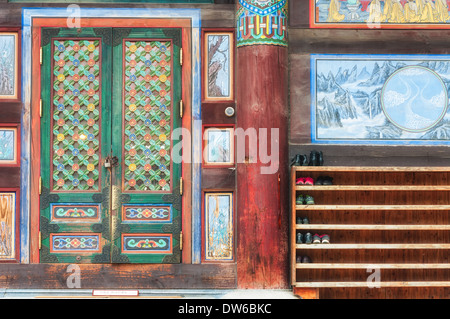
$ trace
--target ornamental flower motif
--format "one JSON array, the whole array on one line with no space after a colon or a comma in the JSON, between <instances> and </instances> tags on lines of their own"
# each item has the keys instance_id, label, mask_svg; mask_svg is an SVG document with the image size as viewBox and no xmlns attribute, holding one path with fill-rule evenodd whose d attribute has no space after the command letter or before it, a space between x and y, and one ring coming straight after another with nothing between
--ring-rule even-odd
<instances>
[{"instance_id":1,"label":"ornamental flower motif","mask_svg":"<svg viewBox=\"0 0 450 319\"><path fill-rule=\"evenodd\" d=\"M74 126L78 126L80 123L81 122L77 119L74 119L72 122L72 123Z\"/></svg>"},{"instance_id":2,"label":"ornamental flower motif","mask_svg":"<svg viewBox=\"0 0 450 319\"><path fill-rule=\"evenodd\" d=\"M167 123L165 119L161 119L159 122L159 125L162 127L164 127Z\"/></svg>"},{"instance_id":3,"label":"ornamental flower motif","mask_svg":"<svg viewBox=\"0 0 450 319\"><path fill-rule=\"evenodd\" d=\"M59 44L61 45L57 45L59 46L57 47L60 52L64 52L65 50L65 46L63 44Z\"/></svg>"},{"instance_id":4,"label":"ornamental flower motif","mask_svg":"<svg viewBox=\"0 0 450 319\"><path fill-rule=\"evenodd\" d=\"M72 181L72 185L76 187L80 184L79 180L77 179L73 179Z\"/></svg>"},{"instance_id":5,"label":"ornamental flower motif","mask_svg":"<svg viewBox=\"0 0 450 319\"><path fill-rule=\"evenodd\" d=\"M144 49L146 52L150 52L152 48L151 45L146 45L144 48Z\"/></svg>"},{"instance_id":6,"label":"ornamental flower motif","mask_svg":"<svg viewBox=\"0 0 450 319\"><path fill-rule=\"evenodd\" d=\"M57 184L60 188L61 187L64 186L65 182L63 179L58 179Z\"/></svg>"},{"instance_id":7,"label":"ornamental flower motif","mask_svg":"<svg viewBox=\"0 0 450 319\"><path fill-rule=\"evenodd\" d=\"M129 110L132 112L135 112L137 108L138 107L134 104L130 104L129 106Z\"/></svg>"},{"instance_id":8,"label":"ornamental flower motif","mask_svg":"<svg viewBox=\"0 0 450 319\"><path fill-rule=\"evenodd\" d=\"M96 48L94 44L89 44L87 48L90 52L93 52L95 49Z\"/></svg>"},{"instance_id":9,"label":"ornamental flower motif","mask_svg":"<svg viewBox=\"0 0 450 319\"><path fill-rule=\"evenodd\" d=\"M129 48L129 51L133 53L136 52L137 48L137 46L133 44L133 46L132 44Z\"/></svg>"},{"instance_id":10,"label":"ornamental flower motif","mask_svg":"<svg viewBox=\"0 0 450 319\"><path fill-rule=\"evenodd\" d=\"M133 68L137 65L137 63L135 60L131 60L129 63L130 67L134 67Z\"/></svg>"},{"instance_id":11,"label":"ornamental flower motif","mask_svg":"<svg viewBox=\"0 0 450 319\"><path fill-rule=\"evenodd\" d=\"M73 172L74 171L78 171L79 169L79 165L77 164L73 164L72 167Z\"/></svg>"},{"instance_id":12,"label":"ornamental flower motif","mask_svg":"<svg viewBox=\"0 0 450 319\"><path fill-rule=\"evenodd\" d=\"M135 126L137 123L138 122L134 119L131 119L129 122L129 123L131 126Z\"/></svg>"},{"instance_id":13,"label":"ornamental flower motif","mask_svg":"<svg viewBox=\"0 0 450 319\"><path fill-rule=\"evenodd\" d=\"M72 154L73 156L77 156L81 153L80 152L79 150L75 148L75 149L72 150Z\"/></svg>"},{"instance_id":14,"label":"ornamental flower motif","mask_svg":"<svg viewBox=\"0 0 450 319\"><path fill-rule=\"evenodd\" d=\"M72 140L74 141L78 141L80 137L78 137L80 136L76 133L72 135Z\"/></svg>"},{"instance_id":15,"label":"ornamental flower motif","mask_svg":"<svg viewBox=\"0 0 450 319\"><path fill-rule=\"evenodd\" d=\"M79 74L74 74L73 76L73 80L76 82L78 82L80 79L81 78Z\"/></svg>"},{"instance_id":16,"label":"ornamental flower motif","mask_svg":"<svg viewBox=\"0 0 450 319\"><path fill-rule=\"evenodd\" d=\"M167 76L165 74L161 74L159 78L160 81L163 82L163 83L167 81Z\"/></svg>"},{"instance_id":17,"label":"ornamental flower motif","mask_svg":"<svg viewBox=\"0 0 450 319\"><path fill-rule=\"evenodd\" d=\"M65 94L65 90L64 89L60 89L57 91L57 95L62 96L66 95Z\"/></svg>"},{"instance_id":18,"label":"ornamental flower motif","mask_svg":"<svg viewBox=\"0 0 450 319\"><path fill-rule=\"evenodd\" d=\"M130 149L129 151L129 155L133 157L133 155L134 157L137 153L135 149Z\"/></svg>"},{"instance_id":19,"label":"ornamental flower motif","mask_svg":"<svg viewBox=\"0 0 450 319\"><path fill-rule=\"evenodd\" d=\"M131 76L130 74L129 80L133 82L137 80L137 79L136 75L132 74Z\"/></svg>"},{"instance_id":20,"label":"ornamental flower motif","mask_svg":"<svg viewBox=\"0 0 450 319\"><path fill-rule=\"evenodd\" d=\"M89 126L93 126L95 124L95 120L91 118L90 117L87 121L87 123Z\"/></svg>"},{"instance_id":21,"label":"ornamental flower motif","mask_svg":"<svg viewBox=\"0 0 450 319\"><path fill-rule=\"evenodd\" d=\"M58 134L57 136L57 140L60 141L60 142L65 140L65 135L63 134Z\"/></svg>"},{"instance_id":22,"label":"ornamental flower motif","mask_svg":"<svg viewBox=\"0 0 450 319\"><path fill-rule=\"evenodd\" d=\"M87 78L89 81L94 81L95 79L95 75L91 73L91 74L88 75Z\"/></svg>"},{"instance_id":23,"label":"ornamental flower motif","mask_svg":"<svg viewBox=\"0 0 450 319\"><path fill-rule=\"evenodd\" d=\"M136 184L136 180L134 179L130 179L128 182L128 183L130 187L134 187Z\"/></svg>"},{"instance_id":24,"label":"ornamental flower motif","mask_svg":"<svg viewBox=\"0 0 450 319\"><path fill-rule=\"evenodd\" d=\"M73 50L77 52L78 50L79 52L80 48L79 44L74 44L72 48Z\"/></svg>"},{"instance_id":25,"label":"ornamental flower motif","mask_svg":"<svg viewBox=\"0 0 450 319\"><path fill-rule=\"evenodd\" d=\"M60 59L57 63L59 67L63 67L65 65L65 61L62 59Z\"/></svg>"},{"instance_id":26,"label":"ornamental flower motif","mask_svg":"<svg viewBox=\"0 0 450 319\"><path fill-rule=\"evenodd\" d=\"M95 154L95 150L91 148L89 150L88 148L87 155L92 156Z\"/></svg>"},{"instance_id":27,"label":"ornamental flower motif","mask_svg":"<svg viewBox=\"0 0 450 319\"><path fill-rule=\"evenodd\" d=\"M80 61L78 59L74 59L72 62L73 66L78 67L80 65Z\"/></svg>"},{"instance_id":28,"label":"ornamental flower motif","mask_svg":"<svg viewBox=\"0 0 450 319\"><path fill-rule=\"evenodd\" d=\"M159 155L162 157L164 157L167 153L168 152L164 149L162 149L159 151Z\"/></svg>"},{"instance_id":29,"label":"ornamental flower motif","mask_svg":"<svg viewBox=\"0 0 450 319\"><path fill-rule=\"evenodd\" d=\"M152 167L151 166L150 164L146 164L144 167L145 172L146 171L150 171Z\"/></svg>"},{"instance_id":30,"label":"ornamental flower motif","mask_svg":"<svg viewBox=\"0 0 450 319\"><path fill-rule=\"evenodd\" d=\"M166 141L167 137L165 134L161 134L159 137L159 140L162 142Z\"/></svg>"},{"instance_id":31,"label":"ornamental flower motif","mask_svg":"<svg viewBox=\"0 0 450 319\"><path fill-rule=\"evenodd\" d=\"M162 187L164 187L166 184L167 183L166 180L162 179L161 179L158 184Z\"/></svg>"},{"instance_id":32,"label":"ornamental flower motif","mask_svg":"<svg viewBox=\"0 0 450 319\"><path fill-rule=\"evenodd\" d=\"M80 105L76 103L72 106L73 111L78 112L80 109Z\"/></svg>"},{"instance_id":33,"label":"ornamental flower motif","mask_svg":"<svg viewBox=\"0 0 450 319\"><path fill-rule=\"evenodd\" d=\"M95 105L91 103L89 105L88 103L87 110L91 111L91 112L95 110Z\"/></svg>"},{"instance_id":34,"label":"ornamental flower motif","mask_svg":"<svg viewBox=\"0 0 450 319\"><path fill-rule=\"evenodd\" d=\"M61 157L62 156L63 156L65 152L64 149L61 148L57 150L56 154Z\"/></svg>"},{"instance_id":35,"label":"ornamental flower motif","mask_svg":"<svg viewBox=\"0 0 450 319\"><path fill-rule=\"evenodd\" d=\"M88 66L93 67L96 63L94 59L89 59L88 62Z\"/></svg>"},{"instance_id":36,"label":"ornamental flower motif","mask_svg":"<svg viewBox=\"0 0 450 319\"><path fill-rule=\"evenodd\" d=\"M94 186L95 182L93 179L88 179L87 181L87 185L91 187Z\"/></svg>"},{"instance_id":37,"label":"ornamental flower motif","mask_svg":"<svg viewBox=\"0 0 450 319\"><path fill-rule=\"evenodd\" d=\"M89 89L88 91L88 95L91 96L95 95L96 91L93 89Z\"/></svg>"},{"instance_id":38,"label":"ornamental flower motif","mask_svg":"<svg viewBox=\"0 0 450 319\"><path fill-rule=\"evenodd\" d=\"M133 163L129 165L128 168L130 171L135 171L136 169L136 164Z\"/></svg>"},{"instance_id":39,"label":"ornamental flower motif","mask_svg":"<svg viewBox=\"0 0 450 319\"><path fill-rule=\"evenodd\" d=\"M59 126L63 126L65 123L64 119L60 119L57 121L57 125Z\"/></svg>"},{"instance_id":40,"label":"ornamental flower motif","mask_svg":"<svg viewBox=\"0 0 450 319\"><path fill-rule=\"evenodd\" d=\"M63 104L59 103L61 104L58 104L57 109L59 111L64 111L65 108Z\"/></svg>"},{"instance_id":41,"label":"ornamental flower motif","mask_svg":"<svg viewBox=\"0 0 450 319\"><path fill-rule=\"evenodd\" d=\"M95 169L95 165L91 163L87 165L87 170L89 171L93 171Z\"/></svg>"},{"instance_id":42,"label":"ornamental flower motif","mask_svg":"<svg viewBox=\"0 0 450 319\"><path fill-rule=\"evenodd\" d=\"M65 166L62 164L58 164L57 166L57 170L62 171L64 170Z\"/></svg>"}]
</instances>

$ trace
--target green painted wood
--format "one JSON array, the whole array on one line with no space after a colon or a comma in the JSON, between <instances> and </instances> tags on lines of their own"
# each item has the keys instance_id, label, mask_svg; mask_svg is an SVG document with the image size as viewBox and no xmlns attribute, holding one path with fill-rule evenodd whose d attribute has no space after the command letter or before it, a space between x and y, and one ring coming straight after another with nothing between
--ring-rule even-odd
<instances>
[{"instance_id":1,"label":"green painted wood","mask_svg":"<svg viewBox=\"0 0 450 319\"><path fill-rule=\"evenodd\" d=\"M142 137L144 133L157 134L164 130L158 129L158 120L164 115L172 130L181 126L178 102L181 98L181 68L179 62L181 43L181 30L161 29L114 29L114 49L113 114L112 118L113 128L123 127L123 134L113 134L113 154L117 156L120 164L115 169L115 184L122 192L120 205L171 205L172 217L171 222L144 222L124 221L121 206L116 213L118 220L115 231L114 250L121 253L113 256L113 262L152 263L180 263L180 249L179 240L181 228L181 199L179 195L179 180L181 176L181 164L171 163L165 166L171 171L171 176L165 187L172 186L168 190L162 189L155 189L154 183L150 183L149 173L143 170L143 164L151 162L149 158L158 156L158 148L162 143L156 139L154 150L153 148L147 157L137 145L144 144L148 147L148 143ZM137 251L123 251L126 247L122 236L131 236L131 234L163 234L172 236L171 247L172 253L160 253ZM157 87L165 85L154 79L167 76L167 81L171 80L170 89L164 99L159 99ZM159 44L161 48L167 47L165 53L167 64L165 68L155 62L150 68L146 64L150 55L153 61L158 61L160 51L156 49ZM137 188L139 181L136 177L136 187L131 187L130 175L134 176L142 176L141 185ZM141 239L138 245L144 244L157 246L159 241ZM148 88L148 83L154 83L152 94L147 94L145 89L137 89L142 85ZM137 156L130 156L128 145L134 146L137 151ZM172 157L170 150L170 135L165 142L168 154ZM132 143L127 142L132 134L137 135L137 140ZM134 97L130 97L130 90L134 87L138 92ZM131 172L128 167L137 163L135 171ZM132 58L138 65L134 68L130 67ZM155 51L146 52L143 48L153 47ZM137 80L133 82L129 78L134 75L138 75ZM130 125L131 121L137 119L137 125ZM148 126L144 120L153 119ZM157 104L161 100L166 100L165 104ZM144 185L143 181L149 181L148 187ZM136 49L135 53L130 53L132 49ZM145 79L143 75L153 77ZM167 99L172 94L171 102ZM160 110L167 108L166 113ZM137 133L144 129L140 136ZM151 169L154 173L155 164ZM133 158L138 156L140 161ZM160 162L157 158L153 162ZM140 77L139 71L143 72ZM153 131L152 126L156 127Z\"/></svg>"}]
</instances>

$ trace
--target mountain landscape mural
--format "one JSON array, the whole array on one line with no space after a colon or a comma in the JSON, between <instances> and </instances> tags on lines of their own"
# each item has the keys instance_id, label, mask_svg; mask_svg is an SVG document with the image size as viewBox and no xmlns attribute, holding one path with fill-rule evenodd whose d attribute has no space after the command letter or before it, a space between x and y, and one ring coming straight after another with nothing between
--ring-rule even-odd
<instances>
[{"instance_id":1,"label":"mountain landscape mural","mask_svg":"<svg viewBox=\"0 0 450 319\"><path fill-rule=\"evenodd\" d=\"M430 144L446 143L450 141L450 113L448 109L450 86L450 56L395 56L325 55L312 55L311 61L312 79L312 142L381 143L407 143Z\"/></svg>"}]
</instances>

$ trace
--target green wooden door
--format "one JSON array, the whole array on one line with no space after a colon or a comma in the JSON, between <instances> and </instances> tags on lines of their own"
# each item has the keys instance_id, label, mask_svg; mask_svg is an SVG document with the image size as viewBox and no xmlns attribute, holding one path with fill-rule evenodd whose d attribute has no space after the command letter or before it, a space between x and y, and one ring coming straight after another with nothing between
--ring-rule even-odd
<instances>
[{"instance_id":1,"label":"green wooden door","mask_svg":"<svg viewBox=\"0 0 450 319\"><path fill-rule=\"evenodd\" d=\"M181 44L181 32L176 29L88 28L81 29L43 29L42 37L43 59L42 67L41 170L40 225L41 243L40 262L90 263L180 263L181 201L180 186L181 168L172 157L171 132L180 126L179 101L181 97L181 70L179 59Z\"/></svg>"}]
</instances>

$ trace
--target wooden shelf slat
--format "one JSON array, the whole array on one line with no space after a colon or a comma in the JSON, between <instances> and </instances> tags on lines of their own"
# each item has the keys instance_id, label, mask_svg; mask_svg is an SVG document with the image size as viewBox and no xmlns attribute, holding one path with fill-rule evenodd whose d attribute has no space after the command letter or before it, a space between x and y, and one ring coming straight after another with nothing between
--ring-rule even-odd
<instances>
[{"instance_id":1,"label":"wooden shelf slat","mask_svg":"<svg viewBox=\"0 0 450 319\"><path fill-rule=\"evenodd\" d=\"M399 210L450 210L450 205L296 205L295 208L297 210L390 210L394 211Z\"/></svg>"},{"instance_id":2,"label":"wooden shelf slat","mask_svg":"<svg viewBox=\"0 0 450 319\"><path fill-rule=\"evenodd\" d=\"M295 229L302 230L349 230L450 230L450 225L388 225L375 225L351 224L353 225L345 224L297 224Z\"/></svg>"},{"instance_id":3,"label":"wooden shelf slat","mask_svg":"<svg viewBox=\"0 0 450 319\"><path fill-rule=\"evenodd\" d=\"M367 269L371 268L388 269L450 269L450 264L446 263L388 263L382 264L384 263L296 263L296 269Z\"/></svg>"},{"instance_id":4,"label":"wooden shelf slat","mask_svg":"<svg viewBox=\"0 0 450 319\"><path fill-rule=\"evenodd\" d=\"M354 282L297 282L294 287L301 288L325 288L348 287L371 287L378 286L383 288L386 287L450 287L450 281L394 281L382 282L384 281L376 282Z\"/></svg>"},{"instance_id":5,"label":"wooden shelf slat","mask_svg":"<svg viewBox=\"0 0 450 319\"><path fill-rule=\"evenodd\" d=\"M450 249L450 244L439 244L435 243L417 244L419 243L413 244L410 243L406 244L384 244L386 243L376 244L371 243L365 244L353 244L355 243L347 244L324 244L297 244L294 246L298 249L306 250L315 249Z\"/></svg>"}]
</instances>

